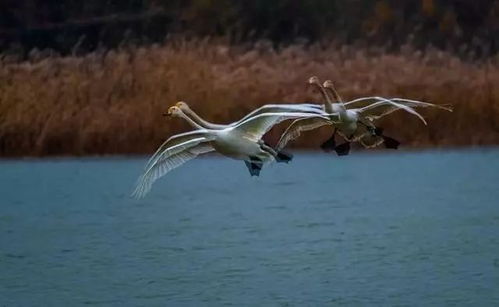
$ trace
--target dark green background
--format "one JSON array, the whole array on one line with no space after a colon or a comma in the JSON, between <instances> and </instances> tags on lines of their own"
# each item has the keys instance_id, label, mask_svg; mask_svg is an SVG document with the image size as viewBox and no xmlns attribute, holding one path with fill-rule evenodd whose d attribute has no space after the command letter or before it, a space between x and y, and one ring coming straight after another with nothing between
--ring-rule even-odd
<instances>
[{"instance_id":1,"label":"dark green background","mask_svg":"<svg viewBox=\"0 0 499 307\"><path fill-rule=\"evenodd\" d=\"M139 0L0 0L0 51L6 53L27 54L29 50L50 48L63 54L90 51L100 47L108 48L126 44L144 44L163 41L167 35L180 35L184 37L223 37L231 43L245 43L267 38L277 46L284 44L334 41L339 43L379 45L392 50L407 42L420 48L432 45L459 53L473 53L478 56L494 54L498 51L499 31L499 1L493 0L470 1L466 0L318 0L309 1L297 0Z\"/></svg>"}]
</instances>

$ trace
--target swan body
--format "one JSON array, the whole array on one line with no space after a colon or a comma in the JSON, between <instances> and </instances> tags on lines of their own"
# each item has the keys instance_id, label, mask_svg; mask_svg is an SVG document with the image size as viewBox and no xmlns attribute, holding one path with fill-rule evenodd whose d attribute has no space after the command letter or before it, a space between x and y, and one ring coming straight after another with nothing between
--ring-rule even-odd
<instances>
[{"instance_id":1,"label":"swan body","mask_svg":"<svg viewBox=\"0 0 499 307\"><path fill-rule=\"evenodd\" d=\"M238 129L229 128L227 129L213 131L216 137L215 141L212 145L215 151L227 157L238 160L246 160L250 157L256 157L264 162L272 160L274 157L268 152L262 149L259 143L249 137L245 132Z\"/></svg>"},{"instance_id":2,"label":"swan body","mask_svg":"<svg viewBox=\"0 0 499 307\"><path fill-rule=\"evenodd\" d=\"M139 198L147 194L155 181L177 167L201 154L215 151L225 156L233 159L242 160L257 168L266 163L275 160L277 153L272 149L265 145L261 137L276 124L289 119L317 117L327 119L321 115L312 113L286 112L263 113L237 123L236 125L217 130L204 128L196 123L186 115L177 106L169 107L167 115L182 117L194 126L197 130L172 136L160 146L147 163L143 173L139 178L132 196Z\"/></svg>"}]
</instances>

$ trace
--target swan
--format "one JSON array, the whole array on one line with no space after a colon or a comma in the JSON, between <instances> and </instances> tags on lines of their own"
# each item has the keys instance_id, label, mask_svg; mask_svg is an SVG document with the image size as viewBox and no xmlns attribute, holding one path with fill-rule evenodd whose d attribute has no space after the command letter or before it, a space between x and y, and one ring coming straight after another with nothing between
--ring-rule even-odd
<instances>
[{"instance_id":1,"label":"swan","mask_svg":"<svg viewBox=\"0 0 499 307\"><path fill-rule=\"evenodd\" d=\"M337 92L331 80L326 80L323 85L326 90L339 104L343 104L345 108L358 109L362 109L362 115L364 118L363 124L367 121L371 122L371 127L364 125L367 130L359 140L362 145L367 148L372 148L384 143L386 148L397 149L400 143L396 140L383 134L383 129L374 125L374 121L380 118L398 110L403 109L419 117L426 124L424 120L413 108L417 107L422 108L432 107L452 112L453 110L452 105L439 105L415 100L400 98L385 98L377 96L367 97L363 97L343 103L341 98ZM332 136L327 142L334 144L334 132Z\"/></svg>"},{"instance_id":2,"label":"swan","mask_svg":"<svg viewBox=\"0 0 499 307\"><path fill-rule=\"evenodd\" d=\"M196 127L196 130L172 136L160 146L147 163L144 172L139 178L132 196L138 198L145 196L150 190L155 181L177 167L201 154L215 151L227 157L245 161L254 171L259 171L264 163L275 160L277 153L271 148L265 145L261 137L276 124L289 119L317 117L321 119L322 115L313 113L286 112L264 113L247 119L235 125L222 129L206 129L194 122L177 106L171 106L165 115L182 117L192 125Z\"/></svg>"},{"instance_id":3,"label":"swan","mask_svg":"<svg viewBox=\"0 0 499 307\"><path fill-rule=\"evenodd\" d=\"M202 129L221 130L236 126L236 124L232 125L220 125L211 123L204 120L191 110L185 102L178 102L175 106L170 108L166 114L162 114L165 116L182 118L195 129ZM272 154L277 162L288 162L292 160L292 156L281 152L278 153L262 140L261 139L261 144L264 149L268 152ZM261 169L261 167L257 167L254 165L245 161L249 171L252 176L258 176ZM188 115L184 110L188 110L192 117L198 119L196 121ZM150 161L154 159L151 157ZM149 161L148 165L151 163Z\"/></svg>"},{"instance_id":4,"label":"swan","mask_svg":"<svg viewBox=\"0 0 499 307\"><path fill-rule=\"evenodd\" d=\"M395 104L392 99L388 100L381 97L376 97L374 102L369 100L361 99L344 103L341 97L337 92L331 80L326 80L322 87L327 102L332 104L332 109L336 111L350 107L350 109L363 108L364 111L359 122L364 125L355 129L355 133L359 137L355 138L366 148L372 148L384 143L386 148L397 149L400 144L400 142L383 134L383 130L375 126L372 120L369 119L368 114L365 114L366 110L371 109L378 109L382 107L389 108L394 111L400 109L400 105ZM351 140L346 136L344 126L334 130L332 135L327 141L323 143L321 147L326 151L334 149L339 155L345 155L349 153ZM338 132L347 142L336 146L335 136ZM331 103L331 97L338 103ZM317 86L321 87L319 82L314 82ZM405 110L414 114L410 108ZM425 120L421 118L425 124ZM416 113L417 117L420 115Z\"/></svg>"},{"instance_id":5,"label":"swan","mask_svg":"<svg viewBox=\"0 0 499 307\"><path fill-rule=\"evenodd\" d=\"M369 133L373 136L381 136L388 146L396 148L399 144L398 141L382 135L382 130L374 125L371 119L376 119L388 114L386 109L393 110L401 109L416 116L426 125L425 119L411 107L391 100L380 97L371 98L377 102L368 103L365 107L346 109L347 104L342 102L341 98L337 93L333 86L332 82L327 82L325 87L321 85L318 78L314 76L309 79L309 84L316 85L319 89L327 101L323 106L319 106L324 112L322 115L329 118L329 121L322 118L302 118L294 120L282 135L275 150L280 151L290 141L300 136L302 131L306 131L318 128L324 125L333 125L334 129L333 136L320 146L325 150L329 150L334 149L338 155L345 155L349 153L350 147L350 142L357 141L364 137ZM336 132L345 138L346 142L340 145L336 146L334 137ZM338 103L333 103L329 95L328 90L330 92ZM362 99L355 102L360 103Z\"/></svg>"}]
</instances>

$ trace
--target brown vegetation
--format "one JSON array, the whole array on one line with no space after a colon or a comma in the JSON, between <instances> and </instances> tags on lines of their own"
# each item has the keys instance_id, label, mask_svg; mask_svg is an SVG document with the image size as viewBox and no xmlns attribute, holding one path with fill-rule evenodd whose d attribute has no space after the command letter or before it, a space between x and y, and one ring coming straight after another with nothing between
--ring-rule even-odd
<instances>
[{"instance_id":1,"label":"brown vegetation","mask_svg":"<svg viewBox=\"0 0 499 307\"><path fill-rule=\"evenodd\" d=\"M291 102L318 101L321 95L306 87L305 82L311 75L332 79L345 99L371 95L412 98L440 104L454 104L454 114L438 110L422 110L430 125L426 128L416 118L398 111L382 122L389 134L398 138L406 145L420 146L477 145L499 144L499 63L497 58L474 62L464 61L450 54L435 50L417 51L407 46L395 54L332 44L326 48L315 45L310 47L292 46L276 51L263 43L247 49L206 41L180 41L162 46L157 45L104 52L96 52L80 57L47 57L14 64L5 57L0 63L0 155L5 156L36 155L142 153L150 152L169 135L190 129L179 119L166 120L160 114L178 100L185 100L202 116L211 121L224 123L236 120L254 108L269 102ZM328 129L309 133L294 145L316 148L329 134ZM274 140L283 127L279 127L269 135Z\"/></svg>"}]
</instances>

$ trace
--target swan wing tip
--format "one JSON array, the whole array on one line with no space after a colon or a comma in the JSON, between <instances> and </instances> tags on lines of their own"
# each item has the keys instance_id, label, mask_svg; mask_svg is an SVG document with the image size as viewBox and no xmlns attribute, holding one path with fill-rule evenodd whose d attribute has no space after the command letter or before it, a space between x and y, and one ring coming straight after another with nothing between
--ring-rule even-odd
<instances>
[{"instance_id":1,"label":"swan wing tip","mask_svg":"<svg viewBox=\"0 0 499 307\"><path fill-rule=\"evenodd\" d=\"M455 107L451 104L443 104L445 105L441 105L441 108L447 111L452 112L453 112L454 108Z\"/></svg>"},{"instance_id":2,"label":"swan wing tip","mask_svg":"<svg viewBox=\"0 0 499 307\"><path fill-rule=\"evenodd\" d=\"M142 175L137 182L133 191L130 195L130 197L137 200L140 199L144 198L145 195L149 192L151 187L147 185L144 181L144 179Z\"/></svg>"},{"instance_id":3,"label":"swan wing tip","mask_svg":"<svg viewBox=\"0 0 499 307\"><path fill-rule=\"evenodd\" d=\"M137 189L136 189L130 194L130 198L137 200L142 199L145 195L146 194L142 192Z\"/></svg>"}]
</instances>

